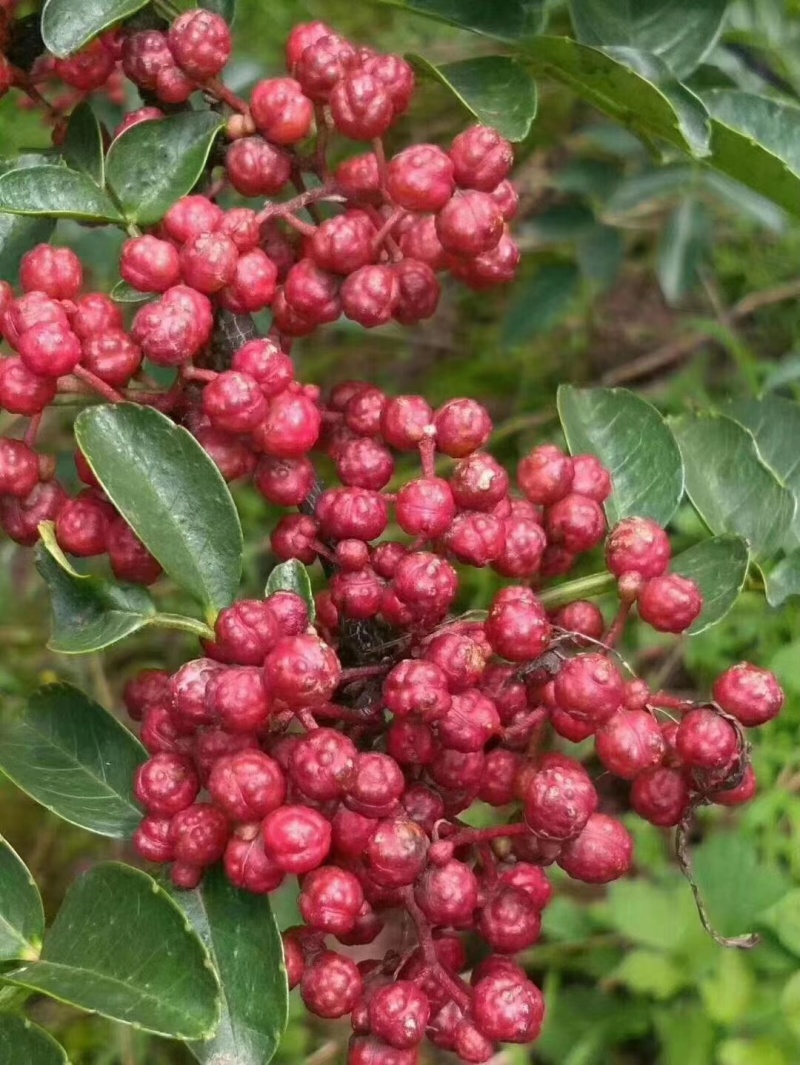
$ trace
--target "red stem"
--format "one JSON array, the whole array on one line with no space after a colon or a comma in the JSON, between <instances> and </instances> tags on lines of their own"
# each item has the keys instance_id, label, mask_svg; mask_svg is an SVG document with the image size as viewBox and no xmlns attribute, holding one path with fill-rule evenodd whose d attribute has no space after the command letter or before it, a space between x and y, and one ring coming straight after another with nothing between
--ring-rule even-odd
<instances>
[{"instance_id":1,"label":"red stem","mask_svg":"<svg viewBox=\"0 0 800 1065\"><path fill-rule=\"evenodd\" d=\"M478 845L497 838L505 838L531 834L531 830L523 823L495 826L483 829L477 829L467 828L457 832L453 835L445 837L447 842L455 847L460 847L468 845Z\"/></svg>"},{"instance_id":2,"label":"red stem","mask_svg":"<svg viewBox=\"0 0 800 1065\"><path fill-rule=\"evenodd\" d=\"M377 665L358 667L343 670L341 674L340 685L346 683L351 683L358 680L384 675L391 667L390 663Z\"/></svg>"},{"instance_id":3,"label":"red stem","mask_svg":"<svg viewBox=\"0 0 800 1065\"><path fill-rule=\"evenodd\" d=\"M88 385L96 392L111 403L120 403L125 401L125 396L108 385L93 373L82 366L79 365L74 368L73 372L74 376Z\"/></svg>"},{"instance_id":4,"label":"red stem","mask_svg":"<svg viewBox=\"0 0 800 1065\"><path fill-rule=\"evenodd\" d=\"M659 691L650 695L647 701L649 706L654 706L658 708L669 709L681 712L687 712L695 708L696 704L690 700L683 700L663 691Z\"/></svg>"},{"instance_id":5,"label":"red stem","mask_svg":"<svg viewBox=\"0 0 800 1065\"><path fill-rule=\"evenodd\" d=\"M33 448L37 439L43 416L42 412L32 416L28 426L24 435L24 443Z\"/></svg>"},{"instance_id":6,"label":"red stem","mask_svg":"<svg viewBox=\"0 0 800 1065\"><path fill-rule=\"evenodd\" d=\"M210 93L229 106L233 110L246 115L249 114L249 107L246 101L244 100L227 87L218 77L201 86L203 90Z\"/></svg>"},{"instance_id":7,"label":"red stem","mask_svg":"<svg viewBox=\"0 0 800 1065\"><path fill-rule=\"evenodd\" d=\"M622 602L616 616L603 639L603 643L610 649L615 648L623 633L630 614L632 606L632 602Z\"/></svg>"},{"instance_id":8,"label":"red stem","mask_svg":"<svg viewBox=\"0 0 800 1065\"><path fill-rule=\"evenodd\" d=\"M183 380L190 381L198 381L207 383L213 381L219 376L218 372L208 369L203 369L185 365L181 368L180 375Z\"/></svg>"},{"instance_id":9,"label":"red stem","mask_svg":"<svg viewBox=\"0 0 800 1065\"><path fill-rule=\"evenodd\" d=\"M408 887L402 890L403 901L415 925L421 951L428 967L447 990L451 997L459 1006L462 1010L467 1011L471 1003L471 996L462 985L460 981L453 977L439 962L429 923L416 902L412 888Z\"/></svg>"}]
</instances>

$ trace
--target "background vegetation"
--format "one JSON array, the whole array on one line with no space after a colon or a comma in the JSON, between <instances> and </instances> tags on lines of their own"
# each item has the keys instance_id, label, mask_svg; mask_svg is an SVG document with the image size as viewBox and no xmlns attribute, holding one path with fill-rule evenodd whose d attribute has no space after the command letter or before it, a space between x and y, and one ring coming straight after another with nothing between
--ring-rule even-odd
<instances>
[{"instance_id":1,"label":"background vegetation","mask_svg":"<svg viewBox=\"0 0 800 1065\"><path fill-rule=\"evenodd\" d=\"M422 391L434 401L469 394L488 404L497 422L498 453L511 464L535 442L558 435L554 395L558 384L627 384L669 414L768 391L800 399L800 221L744 187L680 159L655 159L645 144L553 83L543 82L533 132L519 147L516 177L523 203L517 230L524 252L522 273L510 290L480 296L450 289L434 322L412 331L387 328L370 335L345 322L329 328L323 341L297 346L306 379L328 384L367 373L395 392ZM775 669L789 696L785 715L762 734L754 759L763 792L743 814L724 810L703 816L694 845L695 871L715 922L724 933L762 932L763 945L749 954L721 950L702 932L688 886L674 868L666 835L641 826L636 829L640 860L647 873L597 892L572 886L545 915L546 939L531 953L528 965L545 987L550 1017L532 1060L554 1065L793 1065L800 1059L800 753L800 609L793 600L774 610L752 589L716 628L668 650L655 636L626 650L638 669L681 691L706 691L714 674L743 657ZM0 697L13 703L42 681L66 677L111 707L130 673L146 664L175 666L185 654L181 636L139 636L104 655L68 660L43 650L47 635L47 598L25 552L6 542L0 546ZM353 0L239 0L236 28L239 58L230 73L239 86L280 71L282 40L296 21L322 18L349 36L440 62L481 54L481 39L390 8ZM800 5L792 0L740 0L732 5L723 35L689 82L697 88L734 85L791 99L800 91ZM0 785L0 828L33 870L51 916L76 872L112 847L53 818L10 786ZM32 1013L62 1041L74 1065L175 1065L192 1060L185 1049L42 1001ZM346 1041L346 1030L312 1023L300 1006L294 1012L278 1061L336 1062ZM451 94L428 82L398 139L445 140L467 118ZM4 155L48 144L48 131L8 97L0 105L0 149ZM255 591L269 566L266 543L270 519L262 504L243 496L248 580ZM99 281L111 274L117 237L60 223L55 240L77 245ZM552 3L551 33L568 27L565 5ZM288 895L277 902L283 923L291 922L294 902ZM689 534L696 519L687 509L676 525ZM501 1055L509 1064L528 1060L528 1049ZM485 598L477 573L468 595Z\"/></svg>"}]
</instances>

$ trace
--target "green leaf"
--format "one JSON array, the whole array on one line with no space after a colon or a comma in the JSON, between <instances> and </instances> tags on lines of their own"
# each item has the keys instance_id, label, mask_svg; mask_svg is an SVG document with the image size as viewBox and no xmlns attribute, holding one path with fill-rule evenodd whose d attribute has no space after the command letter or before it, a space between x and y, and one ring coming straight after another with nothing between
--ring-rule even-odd
<instances>
[{"instance_id":1,"label":"green leaf","mask_svg":"<svg viewBox=\"0 0 800 1065\"><path fill-rule=\"evenodd\" d=\"M706 1065L713 1060L713 1050L716 1040L715 1028L703 1009L694 1002L679 1000L667 1008L656 1010L653 1018L663 1057L662 1065Z\"/></svg>"},{"instance_id":2,"label":"green leaf","mask_svg":"<svg viewBox=\"0 0 800 1065\"><path fill-rule=\"evenodd\" d=\"M55 540L51 522L40 526L42 540L36 549L36 567L48 585L52 612L52 631L48 646L53 651L66 654L81 654L102 650L146 626L156 613L156 608L148 592L139 585L123 584L93 576L80 574L69 563Z\"/></svg>"},{"instance_id":3,"label":"green leaf","mask_svg":"<svg viewBox=\"0 0 800 1065\"><path fill-rule=\"evenodd\" d=\"M142 225L150 225L159 221L174 202L193 188L205 167L215 137L224 124L224 120L214 112L181 112L159 120L139 123L114 140L106 159L107 181L115 193L128 221Z\"/></svg>"},{"instance_id":4,"label":"green leaf","mask_svg":"<svg viewBox=\"0 0 800 1065\"><path fill-rule=\"evenodd\" d=\"M138 304L155 298L155 293L142 292L134 288L126 282L121 280L117 282L111 291L110 296L114 302L125 304Z\"/></svg>"},{"instance_id":5,"label":"green leaf","mask_svg":"<svg viewBox=\"0 0 800 1065\"><path fill-rule=\"evenodd\" d=\"M491 3L486 0L381 0L387 4L446 23L512 44L531 37L540 32L545 20L545 0L503 0L499 3Z\"/></svg>"},{"instance_id":6,"label":"green leaf","mask_svg":"<svg viewBox=\"0 0 800 1065\"><path fill-rule=\"evenodd\" d=\"M656 57L624 48L601 50L563 37L541 36L526 44L524 51L536 70L564 83L596 107L646 139L659 138L699 158L709 154L710 129L707 112L701 100L673 77L665 64Z\"/></svg>"},{"instance_id":7,"label":"green leaf","mask_svg":"<svg viewBox=\"0 0 800 1065\"><path fill-rule=\"evenodd\" d=\"M716 1023L727 1026L734 1026L742 1016L747 1015L753 1003L755 977L752 967L743 952L735 950L723 950L717 954L713 972L702 977L700 981L700 993L708 1014Z\"/></svg>"},{"instance_id":8,"label":"green leaf","mask_svg":"<svg viewBox=\"0 0 800 1065\"><path fill-rule=\"evenodd\" d=\"M0 281L10 281L14 286L18 283L20 263L22 256L39 244L48 242L57 222L52 218L20 215L0 212ZM0 175L16 170L27 169L35 166L48 165L52 162L53 156L45 153L25 153L9 159L0 159Z\"/></svg>"},{"instance_id":9,"label":"green leaf","mask_svg":"<svg viewBox=\"0 0 800 1065\"><path fill-rule=\"evenodd\" d=\"M241 576L242 530L230 492L216 465L190 433L153 409L131 404L95 406L80 413L74 426L77 442L110 499L172 579L206 606L211 614L232 603Z\"/></svg>"},{"instance_id":10,"label":"green leaf","mask_svg":"<svg viewBox=\"0 0 800 1065\"><path fill-rule=\"evenodd\" d=\"M468 111L484 124L493 126L511 141L521 141L528 135L537 110L537 88L530 74L519 62L505 56L483 56L437 66L419 55L411 55L410 59L417 70L434 78L451 90Z\"/></svg>"},{"instance_id":11,"label":"green leaf","mask_svg":"<svg viewBox=\"0 0 800 1065\"><path fill-rule=\"evenodd\" d=\"M800 548L785 557L773 568L764 574L765 592L768 603L774 607L779 607L788 599L794 596L800 595Z\"/></svg>"},{"instance_id":12,"label":"green leaf","mask_svg":"<svg viewBox=\"0 0 800 1065\"><path fill-rule=\"evenodd\" d=\"M661 1000L667 1000L674 997L689 981L684 967L664 954L656 951L639 949L628 952L620 963L608 976L608 981L614 984L622 984L635 993Z\"/></svg>"},{"instance_id":13,"label":"green leaf","mask_svg":"<svg viewBox=\"0 0 800 1065\"><path fill-rule=\"evenodd\" d=\"M219 1020L219 986L207 953L197 934L187 924L185 915L165 890L143 871L113 862L96 865L71 886L45 939L41 959L5 974L2 979L75 1006L148 1031L178 1039L203 1039L213 1033Z\"/></svg>"},{"instance_id":14,"label":"green leaf","mask_svg":"<svg viewBox=\"0 0 800 1065\"><path fill-rule=\"evenodd\" d=\"M800 546L800 405L795 401L774 396L769 396L758 399L752 398L733 401L724 411L751 432L762 459L794 496L798 503L788 547Z\"/></svg>"},{"instance_id":15,"label":"green leaf","mask_svg":"<svg viewBox=\"0 0 800 1065\"><path fill-rule=\"evenodd\" d=\"M614 286L624 261L625 247L623 236L617 228L599 224L593 227L578 243L577 254L580 269L584 279L602 292Z\"/></svg>"},{"instance_id":16,"label":"green leaf","mask_svg":"<svg viewBox=\"0 0 800 1065\"><path fill-rule=\"evenodd\" d=\"M503 325L502 344L505 349L519 346L554 327L566 316L578 290L580 276L578 268L572 263L545 264L532 276L517 286Z\"/></svg>"},{"instance_id":17,"label":"green leaf","mask_svg":"<svg viewBox=\"0 0 800 1065\"><path fill-rule=\"evenodd\" d=\"M728 0L633 0L569 0L576 37L582 42L591 45L623 45L649 52L664 60L677 77L684 78L695 69L712 48L720 34Z\"/></svg>"},{"instance_id":18,"label":"green leaf","mask_svg":"<svg viewBox=\"0 0 800 1065\"><path fill-rule=\"evenodd\" d=\"M198 6L205 9L220 15L230 24L234 22L236 7L236 0L200 0Z\"/></svg>"},{"instance_id":19,"label":"green leaf","mask_svg":"<svg viewBox=\"0 0 800 1065\"><path fill-rule=\"evenodd\" d=\"M267 898L237 889L229 882L222 869L218 867L207 873L200 888L190 892L174 892L174 897L208 950L220 981L222 994L222 1019L214 1039L190 1044L190 1048L197 1059L205 1065L217 1065L229 1061L242 1065L266 1065L272 1058L288 1021L288 987L281 938Z\"/></svg>"},{"instance_id":20,"label":"green leaf","mask_svg":"<svg viewBox=\"0 0 800 1065\"><path fill-rule=\"evenodd\" d=\"M763 462L751 433L737 422L721 415L684 415L669 421L681 451L686 471L686 488L692 504L713 533L733 533L744 537L756 559L771 555L785 543L795 517L796 501L792 494Z\"/></svg>"},{"instance_id":21,"label":"green leaf","mask_svg":"<svg viewBox=\"0 0 800 1065\"><path fill-rule=\"evenodd\" d=\"M45 921L41 898L33 877L21 859L6 840L0 836L0 962L34 959L38 957L45 928Z\"/></svg>"},{"instance_id":22,"label":"green leaf","mask_svg":"<svg viewBox=\"0 0 800 1065\"><path fill-rule=\"evenodd\" d=\"M695 182L697 172L695 166L673 166L647 170L629 177L619 184L603 206L602 219L614 224L625 222L634 224L654 211L662 209L664 200L678 200L686 194L686 190Z\"/></svg>"},{"instance_id":23,"label":"green leaf","mask_svg":"<svg viewBox=\"0 0 800 1065\"><path fill-rule=\"evenodd\" d=\"M699 174L702 182L716 198L746 217L778 234L784 232L788 221L786 212L769 199L748 188L742 183L714 170L707 168Z\"/></svg>"},{"instance_id":24,"label":"green leaf","mask_svg":"<svg viewBox=\"0 0 800 1065\"><path fill-rule=\"evenodd\" d=\"M552 245L578 241L596 229L597 224L594 211L585 202L573 201L566 203L557 203L531 218L526 226L526 232L532 236L538 245Z\"/></svg>"},{"instance_id":25,"label":"green leaf","mask_svg":"<svg viewBox=\"0 0 800 1065\"><path fill-rule=\"evenodd\" d=\"M3 1013L0 1016L0 1065L58 1065L70 1065L65 1051L46 1031L19 1014Z\"/></svg>"},{"instance_id":26,"label":"green leaf","mask_svg":"<svg viewBox=\"0 0 800 1065\"><path fill-rule=\"evenodd\" d=\"M133 774L147 756L136 738L102 707L70 684L47 685L31 695L25 708L19 715L5 714L0 721L0 769L15 784L37 802L65 820L96 834L116 838L130 838L142 818L133 794Z\"/></svg>"},{"instance_id":27,"label":"green leaf","mask_svg":"<svg viewBox=\"0 0 800 1065\"><path fill-rule=\"evenodd\" d=\"M792 350L771 366L763 382L763 392L775 391L800 381L800 353Z\"/></svg>"},{"instance_id":28,"label":"green leaf","mask_svg":"<svg viewBox=\"0 0 800 1065\"><path fill-rule=\"evenodd\" d=\"M789 887L788 879L778 867L765 860L757 851L753 841L741 833L716 833L696 848L692 856L694 875L714 927L723 935L738 935L751 932L758 916L785 894Z\"/></svg>"},{"instance_id":29,"label":"green leaf","mask_svg":"<svg viewBox=\"0 0 800 1065\"><path fill-rule=\"evenodd\" d=\"M279 564L273 568L268 578L265 589L265 598L279 591L291 592L301 597L305 602L309 612L309 618L313 623L316 613L315 602L310 578L306 567L295 558Z\"/></svg>"},{"instance_id":30,"label":"green leaf","mask_svg":"<svg viewBox=\"0 0 800 1065\"><path fill-rule=\"evenodd\" d=\"M793 889L780 899L761 916L760 924L771 930L782 945L796 956L800 957L800 889Z\"/></svg>"},{"instance_id":31,"label":"green leaf","mask_svg":"<svg viewBox=\"0 0 800 1065\"><path fill-rule=\"evenodd\" d=\"M558 390L558 410L571 453L594 453L611 472L615 491L605 505L608 519L612 526L625 516L650 517L663 525L667 524L675 512L683 495L684 477L680 453L662 416L651 404L626 389L578 389L564 384Z\"/></svg>"},{"instance_id":32,"label":"green leaf","mask_svg":"<svg viewBox=\"0 0 800 1065\"><path fill-rule=\"evenodd\" d=\"M77 51L85 44L109 27L133 14L146 5L147 0L46 0L42 11L41 26L42 37L47 48L57 56L64 57Z\"/></svg>"},{"instance_id":33,"label":"green leaf","mask_svg":"<svg viewBox=\"0 0 800 1065\"><path fill-rule=\"evenodd\" d=\"M690 196L683 199L670 215L659 243L657 272L662 291L668 303L677 304L697 284L699 267L708 249L711 232L710 219L704 204Z\"/></svg>"},{"instance_id":34,"label":"green leaf","mask_svg":"<svg viewBox=\"0 0 800 1065\"><path fill-rule=\"evenodd\" d=\"M718 1044L717 1049L717 1060L720 1065L791 1065L794 1061L794 1050L789 1058L784 1054L780 1046L774 1041L766 1037L751 1040L740 1038L728 1039Z\"/></svg>"},{"instance_id":35,"label":"green leaf","mask_svg":"<svg viewBox=\"0 0 800 1065\"><path fill-rule=\"evenodd\" d=\"M796 1038L800 1039L800 973L795 973L787 982L782 991L780 999L782 1011L787 1022Z\"/></svg>"},{"instance_id":36,"label":"green leaf","mask_svg":"<svg viewBox=\"0 0 800 1065\"><path fill-rule=\"evenodd\" d=\"M621 933L635 945L650 950L673 952L680 941L684 927L690 923L694 927L696 920L696 912L691 898L675 892L675 882L670 885L658 885L646 880L617 880L609 889L607 902L608 918L612 927Z\"/></svg>"},{"instance_id":37,"label":"green leaf","mask_svg":"<svg viewBox=\"0 0 800 1065\"><path fill-rule=\"evenodd\" d=\"M721 535L704 540L676 556L671 564L671 571L696 581L703 595L703 612L688 631L691 635L702 632L718 623L734 605L744 585L749 564L749 552L747 544L741 537L733 535Z\"/></svg>"},{"instance_id":38,"label":"green leaf","mask_svg":"<svg viewBox=\"0 0 800 1065\"><path fill-rule=\"evenodd\" d=\"M85 174L101 188L104 183L104 157L102 135L99 122L88 102L83 102L71 113L62 149L65 160L72 168Z\"/></svg>"},{"instance_id":39,"label":"green leaf","mask_svg":"<svg viewBox=\"0 0 800 1065\"><path fill-rule=\"evenodd\" d=\"M780 101L737 90L716 90L703 95L712 118L712 165L795 215L800 213L800 107Z\"/></svg>"},{"instance_id":40,"label":"green leaf","mask_svg":"<svg viewBox=\"0 0 800 1065\"><path fill-rule=\"evenodd\" d=\"M0 176L0 210L16 214L32 216L67 217L82 221L119 222L123 220L118 210L106 193L97 187L86 175L62 166L52 165L42 165L8 172Z\"/></svg>"}]
</instances>

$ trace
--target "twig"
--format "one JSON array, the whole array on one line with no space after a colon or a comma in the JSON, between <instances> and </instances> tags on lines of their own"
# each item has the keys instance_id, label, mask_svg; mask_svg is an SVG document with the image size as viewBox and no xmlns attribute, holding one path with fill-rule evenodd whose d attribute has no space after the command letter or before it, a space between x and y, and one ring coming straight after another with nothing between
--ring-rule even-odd
<instances>
[{"instance_id":1,"label":"twig","mask_svg":"<svg viewBox=\"0 0 800 1065\"><path fill-rule=\"evenodd\" d=\"M647 376L674 364L691 355L695 349L711 338L710 332L701 329L691 331L668 342L648 353L611 370L600 379L604 385L615 385ZM795 280L774 288L751 293L744 297L731 308L727 315L728 322L739 321L766 307L800 297L800 281Z\"/></svg>"}]
</instances>

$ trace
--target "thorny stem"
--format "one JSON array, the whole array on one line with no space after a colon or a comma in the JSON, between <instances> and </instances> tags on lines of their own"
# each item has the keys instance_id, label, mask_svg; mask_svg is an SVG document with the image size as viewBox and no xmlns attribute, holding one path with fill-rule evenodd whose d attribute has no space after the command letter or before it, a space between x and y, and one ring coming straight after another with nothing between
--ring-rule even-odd
<instances>
[{"instance_id":1,"label":"thorny stem","mask_svg":"<svg viewBox=\"0 0 800 1065\"><path fill-rule=\"evenodd\" d=\"M696 905L699 917L704 929L716 943L724 947L745 950L751 949L758 945L761 937L754 932L735 937L726 937L717 932L712 925L698 886L694 878L688 849L688 834L696 806L692 806L676 829L675 842L675 853L680 868L689 883Z\"/></svg>"}]
</instances>

